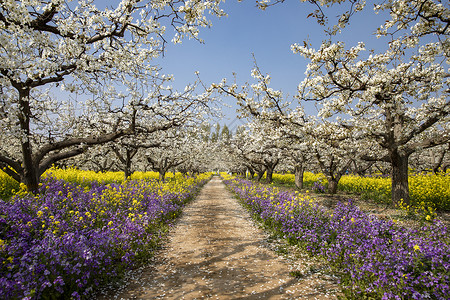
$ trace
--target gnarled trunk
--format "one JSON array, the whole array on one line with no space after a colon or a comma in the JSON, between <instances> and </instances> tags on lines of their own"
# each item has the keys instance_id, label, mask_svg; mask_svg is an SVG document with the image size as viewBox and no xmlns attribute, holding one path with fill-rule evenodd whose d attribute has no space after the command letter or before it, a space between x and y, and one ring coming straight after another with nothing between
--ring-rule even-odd
<instances>
[{"instance_id":1,"label":"gnarled trunk","mask_svg":"<svg viewBox=\"0 0 450 300\"><path fill-rule=\"evenodd\" d=\"M257 173L257 181L259 182L262 178L265 172L265 169L261 169L263 170L258 170Z\"/></svg>"},{"instance_id":2,"label":"gnarled trunk","mask_svg":"<svg viewBox=\"0 0 450 300\"><path fill-rule=\"evenodd\" d=\"M30 88L22 88L19 92L19 105L21 112L19 117L19 121L23 136L21 148L22 148L23 166L23 174L21 174L21 179L23 183L27 186L28 191L35 193L38 191L39 181L40 177L39 170L39 164L33 160L33 153L32 146L30 140L31 131L30 130L30 122L31 110L29 102Z\"/></svg>"},{"instance_id":3,"label":"gnarled trunk","mask_svg":"<svg viewBox=\"0 0 450 300\"><path fill-rule=\"evenodd\" d=\"M266 182L268 183L272 183L273 179L273 173L275 168L278 164L279 163L279 159L277 159L273 161L269 160L267 160L265 161L266 175Z\"/></svg>"},{"instance_id":4,"label":"gnarled trunk","mask_svg":"<svg viewBox=\"0 0 450 300\"><path fill-rule=\"evenodd\" d=\"M303 189L303 183L304 169L303 165L299 164L295 166L294 177L295 175L295 184L298 189Z\"/></svg>"},{"instance_id":5,"label":"gnarled trunk","mask_svg":"<svg viewBox=\"0 0 450 300\"><path fill-rule=\"evenodd\" d=\"M159 181L163 182L163 183L165 182L165 178L166 170L165 170L162 168L161 167L158 171L159 175Z\"/></svg>"},{"instance_id":6,"label":"gnarled trunk","mask_svg":"<svg viewBox=\"0 0 450 300\"><path fill-rule=\"evenodd\" d=\"M132 166L128 165L124 168L124 171L125 179L128 179L131 175L132 174L131 167Z\"/></svg>"},{"instance_id":7,"label":"gnarled trunk","mask_svg":"<svg viewBox=\"0 0 450 300\"><path fill-rule=\"evenodd\" d=\"M267 166L266 175L266 182L268 183L272 183L273 179L273 175L274 167L272 166L268 167Z\"/></svg>"},{"instance_id":8,"label":"gnarled trunk","mask_svg":"<svg viewBox=\"0 0 450 300\"><path fill-rule=\"evenodd\" d=\"M328 190L327 190L329 194L335 194L337 193L338 183L340 179L340 175L338 178L334 177L327 177L328 183Z\"/></svg>"},{"instance_id":9,"label":"gnarled trunk","mask_svg":"<svg viewBox=\"0 0 450 300\"><path fill-rule=\"evenodd\" d=\"M410 204L409 190L408 175L408 161L409 155L402 155L397 151L393 151L390 155L392 167L391 180L392 178L392 192L391 199L393 203L397 205L402 202L406 205Z\"/></svg>"}]
</instances>

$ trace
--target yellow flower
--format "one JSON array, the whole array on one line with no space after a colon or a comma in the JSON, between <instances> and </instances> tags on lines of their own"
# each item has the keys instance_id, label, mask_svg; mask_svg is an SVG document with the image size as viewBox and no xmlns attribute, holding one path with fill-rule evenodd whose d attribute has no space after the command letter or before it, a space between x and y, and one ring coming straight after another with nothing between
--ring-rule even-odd
<instances>
[{"instance_id":1,"label":"yellow flower","mask_svg":"<svg viewBox=\"0 0 450 300\"><path fill-rule=\"evenodd\" d=\"M352 216L351 221L353 224L355 221L355 220Z\"/></svg>"},{"instance_id":2,"label":"yellow flower","mask_svg":"<svg viewBox=\"0 0 450 300\"><path fill-rule=\"evenodd\" d=\"M414 245L413 249L414 247L414 251L420 251L420 246L416 245Z\"/></svg>"}]
</instances>

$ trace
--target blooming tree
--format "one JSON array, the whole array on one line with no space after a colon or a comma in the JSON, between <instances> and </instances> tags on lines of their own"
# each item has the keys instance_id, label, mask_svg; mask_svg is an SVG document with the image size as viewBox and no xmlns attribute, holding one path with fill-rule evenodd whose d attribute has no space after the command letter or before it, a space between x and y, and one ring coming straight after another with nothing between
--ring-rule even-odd
<instances>
[{"instance_id":1,"label":"blooming tree","mask_svg":"<svg viewBox=\"0 0 450 300\"><path fill-rule=\"evenodd\" d=\"M252 145L250 141L251 141L251 134L249 130L245 126L240 126L236 132L232 140L227 143L223 144L225 150L224 153L224 157L227 158L229 165L229 171L236 173L244 177L247 173L251 179L257 174L257 180L260 181L263 176L265 172L265 168L263 164L261 164L259 160L255 160L252 155L250 155L249 150Z\"/></svg>"},{"instance_id":2,"label":"blooming tree","mask_svg":"<svg viewBox=\"0 0 450 300\"><path fill-rule=\"evenodd\" d=\"M295 183L298 188L303 188L303 175L306 166L312 159L311 143L312 141L306 129L306 124L311 121L304 113L302 106L292 108L292 103L287 100L282 91L274 89L270 87L271 78L269 74L263 74L255 61L255 66L251 73L252 77L257 81L253 84L247 84L239 87L236 83L230 84L225 80L218 84L213 84L210 88L216 90L221 94L231 96L235 98L239 106L240 117L249 119L253 121L251 126L257 126L256 134L262 139L267 139L272 147L276 146L283 159L288 160L293 166L295 177ZM245 152L252 147L249 143L253 143L255 138L245 136L235 140L234 146L245 159ZM255 172L258 173L258 180L262 177L266 169L265 164L258 164L258 160L254 161L252 165L248 163L252 161L249 156L243 161L247 161L246 166L252 177ZM247 131L248 134L254 131Z\"/></svg>"},{"instance_id":3,"label":"blooming tree","mask_svg":"<svg viewBox=\"0 0 450 300\"><path fill-rule=\"evenodd\" d=\"M189 135L186 127L176 128L175 127L163 132L159 132L153 139L160 146L146 149L144 155L148 165L152 170L159 173L159 180L164 182L166 173L171 169L175 168L188 161L188 157L191 153L193 140L191 135Z\"/></svg>"},{"instance_id":4,"label":"blooming tree","mask_svg":"<svg viewBox=\"0 0 450 300\"><path fill-rule=\"evenodd\" d=\"M450 167L450 143L438 146L428 149L424 149L420 151L415 152L411 157L411 167L419 172L432 170L436 174L440 172L446 172Z\"/></svg>"},{"instance_id":5,"label":"blooming tree","mask_svg":"<svg viewBox=\"0 0 450 300\"><path fill-rule=\"evenodd\" d=\"M165 89L163 85L167 78L160 74L157 66L151 63L153 59L160 56L169 36L167 26L174 29L173 41L177 43L185 37L198 38L199 27L210 25L204 14L208 12L218 15L224 15L219 6L221 0L188 1L149 1L125 0L113 2L106 8L97 7L93 0L75 1L47 0L43 1L35 0L16 1L12 0L0 2L0 128L2 128L0 152L0 166L15 179L25 183L31 192L37 190L40 175L54 162L80 154L89 146L111 141L134 132L136 117L141 108L158 110L155 114L164 118L164 113L170 111L172 107L163 107L162 100L178 102L176 97L162 97L149 104L155 98L143 97L141 87L152 86L158 91ZM191 105L189 101L183 105L186 110ZM78 99L79 95L89 95L83 100ZM122 97L122 92L131 96ZM105 132L105 128L113 129Z\"/></svg>"},{"instance_id":6,"label":"blooming tree","mask_svg":"<svg viewBox=\"0 0 450 300\"><path fill-rule=\"evenodd\" d=\"M355 148L348 131L341 128L334 123L324 121L322 122L318 122L310 128L310 134L313 138L311 145L312 151L320 168L320 169L327 179L328 183L328 193L335 194L337 191L339 181L343 175L347 173L351 165L358 150Z\"/></svg>"},{"instance_id":7,"label":"blooming tree","mask_svg":"<svg viewBox=\"0 0 450 300\"><path fill-rule=\"evenodd\" d=\"M388 0L375 5L375 12L387 11L391 18L378 28L376 34L385 45L387 50L379 53L372 48L367 51L363 41L348 49L343 42L332 43L332 38L323 42L319 49L315 50L307 42L292 45L292 52L301 54L310 61L306 71L306 78L299 84L297 99L300 104L305 101L317 101L320 107L318 117L334 124L339 124L340 130L351 132L358 140L351 141L359 152L359 156L368 161L380 161L390 163L392 182L392 201L397 204L400 200L409 203L408 174L408 157L417 151L447 143L450 139L449 115L450 111L449 92L450 74L448 69L450 48L450 9L442 0ZM269 122L289 123L305 126L298 121L305 117L301 108L297 111L289 111L290 102L283 98L282 92L269 88L270 76L263 76L257 67L251 73L258 83L250 86L239 87L235 84L229 85L224 81L212 87L235 98L248 113L259 116ZM317 5L318 9L313 15L324 25L326 18L321 8L336 3L351 3L350 8L340 16L337 24L327 32L338 38L337 34L348 24L353 14L365 9L365 1L347 1L325 0L311 2ZM285 1L259 1L261 8L265 9L271 5Z\"/></svg>"},{"instance_id":8,"label":"blooming tree","mask_svg":"<svg viewBox=\"0 0 450 300\"><path fill-rule=\"evenodd\" d=\"M245 129L235 134L235 135L231 141L231 148L234 153L243 160L243 164L252 175L255 171L258 175L258 179L259 181L266 172L266 180L268 183L272 182L272 176L275 169L284 157L283 151L281 145L282 140L280 138L279 132L273 128L267 127L265 123L256 119L247 124Z\"/></svg>"},{"instance_id":9,"label":"blooming tree","mask_svg":"<svg viewBox=\"0 0 450 300\"><path fill-rule=\"evenodd\" d=\"M81 169L92 170L96 172L116 171L120 169L120 165L112 149L106 146L109 144L102 144L102 145L91 147L80 155L75 158L64 160L57 164L59 168L61 163L65 163L66 166L71 165Z\"/></svg>"},{"instance_id":10,"label":"blooming tree","mask_svg":"<svg viewBox=\"0 0 450 300\"><path fill-rule=\"evenodd\" d=\"M400 200L409 203L408 176L408 158L413 152L449 142L450 136L449 119L450 109L449 92L450 34L450 9L438 1L418 0L414 1L392 0L375 7L376 10L388 10L392 19L379 27L377 35L390 38L386 52L376 53L373 49L366 56L364 42L346 50L344 43L324 42L317 51L306 45L293 44L292 49L310 60L305 79L299 86L298 100L315 100L323 103L320 115L324 117L331 117L335 114L344 114L348 117L341 122L342 126L359 132L362 139L367 139L375 144L376 151L362 156L367 160L376 160L389 162L392 167L392 201L397 204Z\"/></svg>"}]
</instances>

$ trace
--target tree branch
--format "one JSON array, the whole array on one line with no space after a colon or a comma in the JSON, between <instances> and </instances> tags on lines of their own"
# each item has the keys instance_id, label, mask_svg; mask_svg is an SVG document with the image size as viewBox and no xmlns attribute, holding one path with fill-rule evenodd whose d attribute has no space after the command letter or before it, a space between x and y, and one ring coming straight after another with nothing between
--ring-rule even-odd
<instances>
[{"instance_id":1,"label":"tree branch","mask_svg":"<svg viewBox=\"0 0 450 300\"><path fill-rule=\"evenodd\" d=\"M448 135L440 135L440 136L428 138L412 144L405 148L404 150L407 154L411 154L417 150L418 149L425 149L430 148L450 142L450 136Z\"/></svg>"},{"instance_id":2,"label":"tree branch","mask_svg":"<svg viewBox=\"0 0 450 300\"><path fill-rule=\"evenodd\" d=\"M19 174L9 167L10 166L2 162L0 162L0 167L2 170L4 172L18 182L22 181L21 180L21 178L20 174Z\"/></svg>"},{"instance_id":3,"label":"tree branch","mask_svg":"<svg viewBox=\"0 0 450 300\"><path fill-rule=\"evenodd\" d=\"M0 163L2 163L4 165L8 166L13 169L18 176L20 176L19 174L23 174L23 168L19 162L15 160L2 155L0 155ZM8 170L8 168L4 169L4 170L7 174L11 176L11 175ZM20 177L18 181L20 182ZM12 178L16 179L15 177Z\"/></svg>"},{"instance_id":4,"label":"tree branch","mask_svg":"<svg viewBox=\"0 0 450 300\"><path fill-rule=\"evenodd\" d=\"M409 134L399 141L396 143L399 145L404 145L416 136L424 131L439 121L444 117L450 114L450 101L448 101L444 106L438 110L433 114L424 122L419 126L412 130Z\"/></svg>"},{"instance_id":5,"label":"tree branch","mask_svg":"<svg viewBox=\"0 0 450 300\"><path fill-rule=\"evenodd\" d=\"M38 176L40 176L54 163L60 160L69 158L80 154L87 150L87 147L78 147L78 148L64 152L62 152L56 153L45 159L39 165Z\"/></svg>"},{"instance_id":6,"label":"tree branch","mask_svg":"<svg viewBox=\"0 0 450 300\"><path fill-rule=\"evenodd\" d=\"M83 144L87 145L91 145L102 144L107 142L112 141L124 135L129 134L133 132L132 128L128 128L128 129L116 131L111 133L98 136L94 136L83 138L71 138L58 142L44 145L44 146L37 150L33 157L34 162L39 163L49 152L57 150L61 150L69 147Z\"/></svg>"},{"instance_id":7,"label":"tree branch","mask_svg":"<svg viewBox=\"0 0 450 300\"><path fill-rule=\"evenodd\" d=\"M360 157L362 160L374 162L380 161L382 162L386 162L390 163L391 161L389 156L388 155L381 157L375 157L367 155L363 155Z\"/></svg>"}]
</instances>

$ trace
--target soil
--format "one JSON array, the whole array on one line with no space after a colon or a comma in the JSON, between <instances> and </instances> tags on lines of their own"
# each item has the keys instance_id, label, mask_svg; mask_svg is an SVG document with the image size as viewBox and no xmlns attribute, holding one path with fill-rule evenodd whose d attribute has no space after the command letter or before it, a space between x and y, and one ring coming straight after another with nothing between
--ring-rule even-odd
<instances>
[{"instance_id":1,"label":"soil","mask_svg":"<svg viewBox=\"0 0 450 300\"><path fill-rule=\"evenodd\" d=\"M334 278L327 274L324 263L309 257L301 250L267 234L254 223L249 214L227 190L219 177L214 178L204 187L198 197L186 207L181 218L170 232L166 243L154 256L151 263L147 266L129 273L123 286L112 291L108 291L98 299L266 299L337 299L339 288Z\"/></svg>"}]
</instances>

